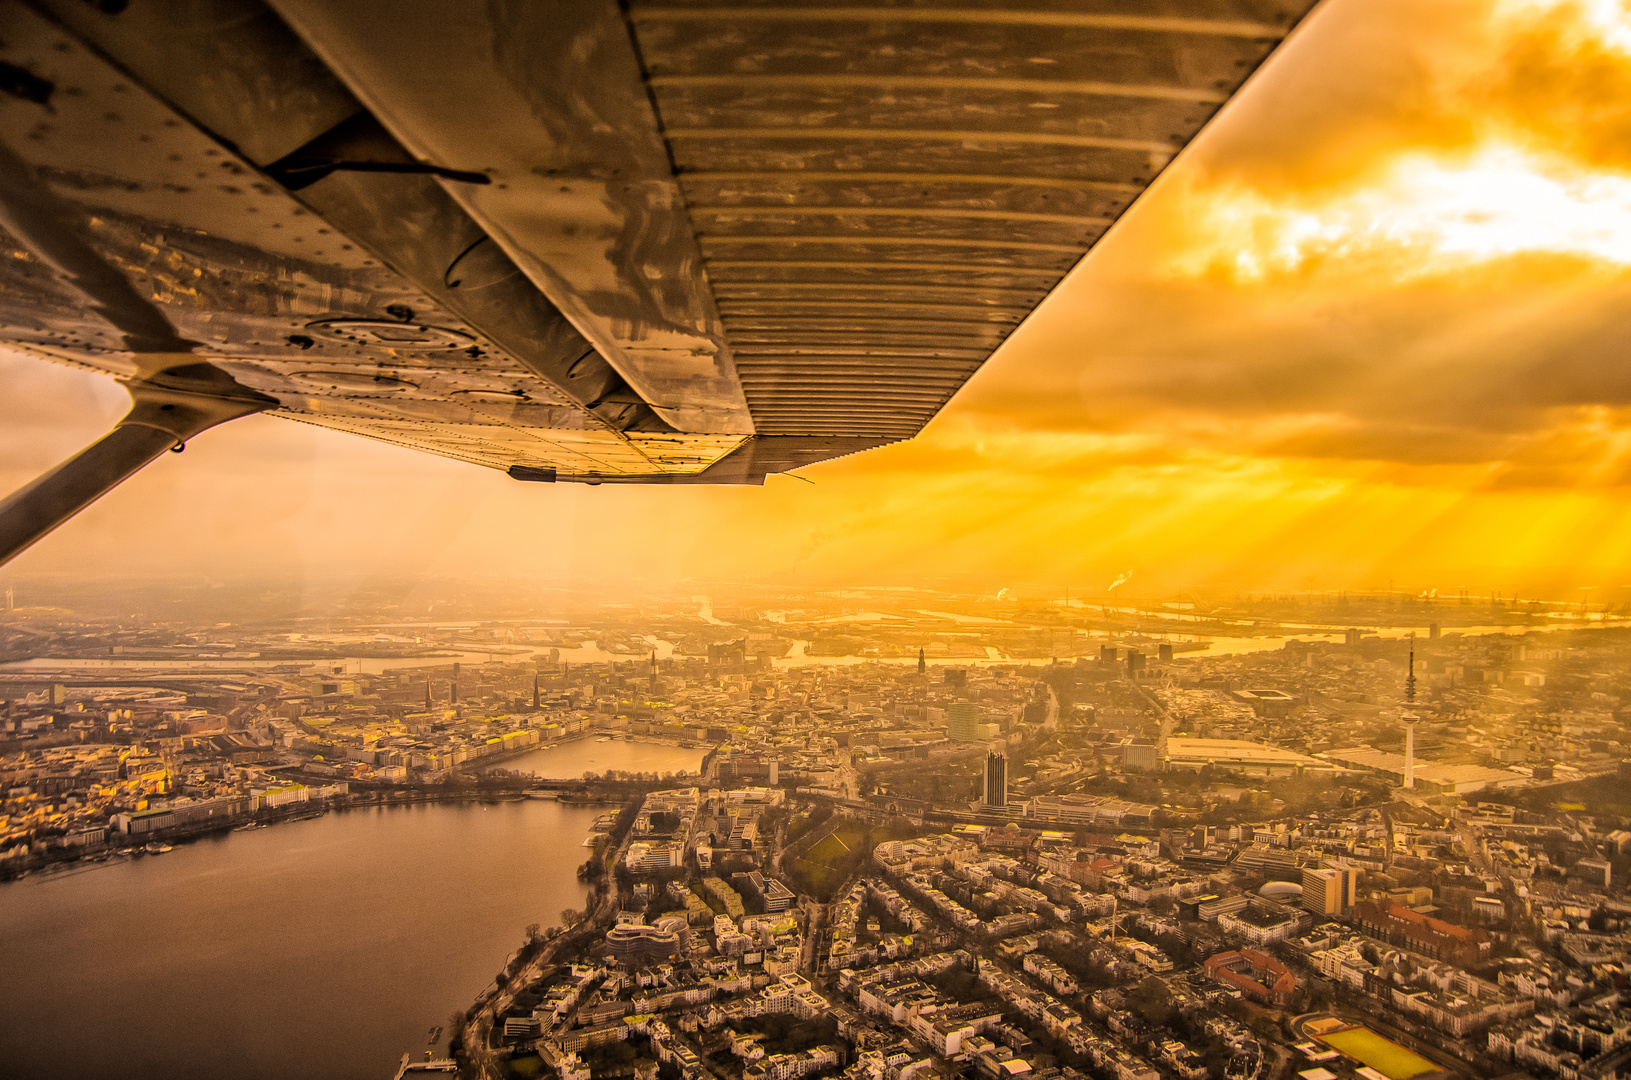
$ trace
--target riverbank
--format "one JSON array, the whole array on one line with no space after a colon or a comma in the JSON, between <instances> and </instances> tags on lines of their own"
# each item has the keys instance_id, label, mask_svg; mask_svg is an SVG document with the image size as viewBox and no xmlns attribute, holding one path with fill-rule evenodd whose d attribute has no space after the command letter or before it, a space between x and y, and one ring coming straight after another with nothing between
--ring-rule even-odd
<instances>
[{"instance_id":1,"label":"riverbank","mask_svg":"<svg viewBox=\"0 0 1631 1080\"><path fill-rule=\"evenodd\" d=\"M654 736L613 733L598 729L548 744L524 749L503 762L483 763L483 772L489 775L496 766L512 773L528 773L540 779L584 781L586 774L602 775L612 771L628 774L651 774L659 778L666 773L686 782L697 773L710 747L706 745L684 745L683 741Z\"/></svg>"},{"instance_id":2,"label":"riverbank","mask_svg":"<svg viewBox=\"0 0 1631 1080\"><path fill-rule=\"evenodd\" d=\"M468 786L378 786L331 798L320 804L302 803L255 813L133 835L110 832L101 844L75 848L46 848L0 866L0 884L147 857L143 851L148 843L183 845L227 833L308 820L329 814L381 808L452 804L491 804L526 801L525 790L532 781L520 779ZM658 787L658 781L609 781L587 784L581 780L556 782L558 802L567 805L590 806L625 802L631 795Z\"/></svg>"}]
</instances>

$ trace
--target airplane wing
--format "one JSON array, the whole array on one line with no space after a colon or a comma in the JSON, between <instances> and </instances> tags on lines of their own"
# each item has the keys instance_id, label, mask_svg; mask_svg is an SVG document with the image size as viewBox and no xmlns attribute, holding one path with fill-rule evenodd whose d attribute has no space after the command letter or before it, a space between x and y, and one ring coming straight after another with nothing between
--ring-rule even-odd
<instances>
[{"instance_id":1,"label":"airplane wing","mask_svg":"<svg viewBox=\"0 0 1631 1080\"><path fill-rule=\"evenodd\" d=\"M0 343L121 378L136 401L124 438L76 468L73 460L0 504L0 562L163 451L223 419L260 411L505 470L520 480L756 484L772 473L913 437L1220 108L1313 5L1310 0L967 0L953 7L912 0L845 6L783 0L494 0L480 5L388 0L0 0Z\"/></svg>"}]
</instances>

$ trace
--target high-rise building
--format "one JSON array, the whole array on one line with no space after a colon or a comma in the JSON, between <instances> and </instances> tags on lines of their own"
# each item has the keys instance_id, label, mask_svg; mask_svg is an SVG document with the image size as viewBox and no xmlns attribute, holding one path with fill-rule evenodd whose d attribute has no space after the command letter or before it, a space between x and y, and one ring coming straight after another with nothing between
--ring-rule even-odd
<instances>
[{"instance_id":1,"label":"high-rise building","mask_svg":"<svg viewBox=\"0 0 1631 1080\"><path fill-rule=\"evenodd\" d=\"M1302 905L1304 909L1317 914L1339 915L1352 907L1357 899L1357 886L1359 871L1356 867L1329 867L1303 870L1302 889Z\"/></svg>"},{"instance_id":2,"label":"high-rise building","mask_svg":"<svg viewBox=\"0 0 1631 1080\"><path fill-rule=\"evenodd\" d=\"M1343 909L1340 871L1330 869L1304 869L1302 877L1302 908L1317 914L1340 915Z\"/></svg>"},{"instance_id":3,"label":"high-rise building","mask_svg":"<svg viewBox=\"0 0 1631 1080\"><path fill-rule=\"evenodd\" d=\"M950 740L970 742L983 740L986 736L979 706L975 702L961 701L951 703L947 710L948 721L947 736Z\"/></svg>"},{"instance_id":4,"label":"high-rise building","mask_svg":"<svg viewBox=\"0 0 1631 1080\"><path fill-rule=\"evenodd\" d=\"M996 808L1007 807L1007 762L1005 753L993 749L988 754L985 764L984 775L984 795L983 802L985 806Z\"/></svg>"}]
</instances>

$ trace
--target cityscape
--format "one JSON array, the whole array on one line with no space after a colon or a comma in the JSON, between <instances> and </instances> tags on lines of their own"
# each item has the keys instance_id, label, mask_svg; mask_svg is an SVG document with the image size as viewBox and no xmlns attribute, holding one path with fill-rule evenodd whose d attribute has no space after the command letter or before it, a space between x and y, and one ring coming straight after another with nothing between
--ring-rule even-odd
<instances>
[{"instance_id":1,"label":"cityscape","mask_svg":"<svg viewBox=\"0 0 1631 1080\"><path fill-rule=\"evenodd\" d=\"M886 589L831 593L726 588L632 605L575 596L541 617L475 614L433 622L349 603L332 615L205 626L169 616L74 614L11 588L3 618L0 870L16 889L84 882L132 860L156 875L198 843L436 806L581 808L580 828L550 872L577 877L582 903L540 916L487 959L496 969L468 1006L448 999L425 1048L401 1047L396 1075L777 1077L1115 1077L1119 1080L1399 1080L1445 1076L1618 1077L1631 1061L1631 1032L1619 1004L1631 950L1631 813L1620 794L1631 773L1624 700L1631 691L1631 622L1614 609L1491 597L1363 594L1169 601L1078 592L1075 599ZM551 755L593 752L605 766L568 774ZM176 607L174 593L133 591L151 611ZM683 754L640 769L639 753Z\"/></svg>"},{"instance_id":2,"label":"cityscape","mask_svg":"<svg viewBox=\"0 0 1631 1080\"><path fill-rule=\"evenodd\" d=\"M1631 0L487 0L0 0L0 1080L1631 1080Z\"/></svg>"}]
</instances>

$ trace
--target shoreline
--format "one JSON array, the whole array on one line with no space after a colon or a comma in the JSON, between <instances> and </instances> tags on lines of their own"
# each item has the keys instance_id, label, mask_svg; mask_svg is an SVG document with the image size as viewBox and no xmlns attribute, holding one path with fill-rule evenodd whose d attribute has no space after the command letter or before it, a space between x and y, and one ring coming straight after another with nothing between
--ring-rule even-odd
<instances>
[{"instance_id":1,"label":"shoreline","mask_svg":"<svg viewBox=\"0 0 1631 1080\"><path fill-rule=\"evenodd\" d=\"M649 735L632 736L619 731L615 734L608 734L608 729L594 729L577 733L568 737L515 750L495 757L499 759L482 765L479 770L479 775L486 776L494 769L526 755L582 743L592 737L618 743L699 750L705 753L712 748L710 744L702 744ZM543 777L534 772L525 774L546 782L567 782L586 783L581 777Z\"/></svg>"},{"instance_id":2,"label":"shoreline","mask_svg":"<svg viewBox=\"0 0 1631 1080\"><path fill-rule=\"evenodd\" d=\"M659 736L633 736L593 728L550 743L517 749L475 771L471 780L455 784L390 784L349 780L350 793L330 798L322 804L301 803L249 815L133 835L111 832L103 842L84 852L59 848L30 853L26 858L0 866L0 884L69 872L72 867L87 870L118 859L146 857L145 845L188 843L204 837L252 827L268 827L338 812L384 806L472 802L488 803L526 801L529 791L550 791L565 805L605 805L625 802L634 790L644 791L671 781L586 779L578 777L547 777L531 771L493 777L492 772L525 755L584 742L591 737L620 743L690 749L706 751L708 747ZM289 771L288 778L307 784L331 783L336 778ZM681 776L681 782L694 782L700 778L692 771Z\"/></svg>"},{"instance_id":3,"label":"shoreline","mask_svg":"<svg viewBox=\"0 0 1631 1080\"><path fill-rule=\"evenodd\" d=\"M297 808L265 812L255 815L132 836L116 834L122 842L105 843L101 848L87 853L49 852L45 856L33 855L20 866L0 867L0 886L37 877L55 877L76 871L83 872L126 858L147 858L146 845L152 843L179 845L243 829L247 826L268 827L358 810L434 804L480 803L486 804L557 801L564 805L592 806L625 803L631 796L629 788L649 789L651 781L611 782L615 789L599 791L579 780L574 783L587 788L582 798L536 800L529 798L519 786L496 789L461 788L453 791L438 791L426 788L400 788L382 787L335 798L326 805L296 804Z\"/></svg>"}]
</instances>

